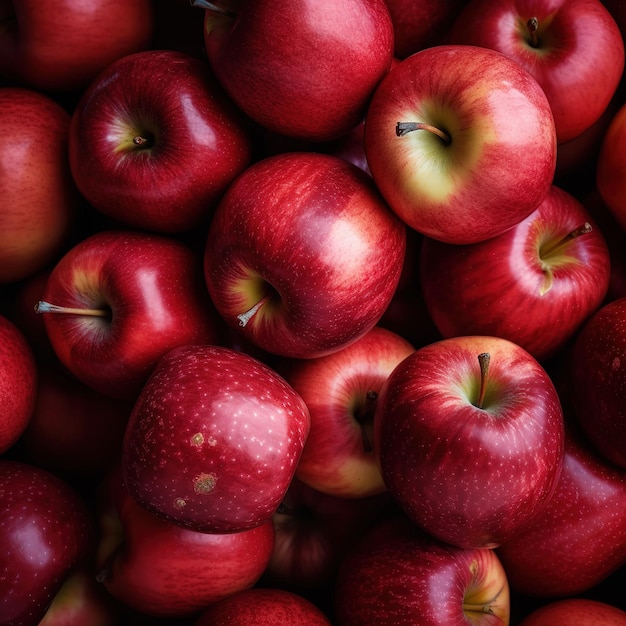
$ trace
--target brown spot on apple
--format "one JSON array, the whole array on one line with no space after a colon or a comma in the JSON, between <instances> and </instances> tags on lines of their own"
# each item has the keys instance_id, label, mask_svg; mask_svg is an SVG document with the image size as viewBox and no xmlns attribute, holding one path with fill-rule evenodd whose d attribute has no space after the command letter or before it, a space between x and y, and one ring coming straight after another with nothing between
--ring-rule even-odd
<instances>
[{"instance_id":1,"label":"brown spot on apple","mask_svg":"<svg viewBox=\"0 0 626 626\"><path fill-rule=\"evenodd\" d=\"M190 443L192 446L199 447L204 443L204 437L202 433L199 432L195 434L190 438Z\"/></svg>"},{"instance_id":2,"label":"brown spot on apple","mask_svg":"<svg viewBox=\"0 0 626 626\"><path fill-rule=\"evenodd\" d=\"M174 500L174 507L178 509L182 509L185 507L187 503L185 499L181 497L179 497Z\"/></svg>"},{"instance_id":3,"label":"brown spot on apple","mask_svg":"<svg viewBox=\"0 0 626 626\"><path fill-rule=\"evenodd\" d=\"M207 495L212 493L215 487L217 480L217 476L213 473L205 473L203 472L196 476L193 481L194 489L194 493L201 495Z\"/></svg>"}]
</instances>

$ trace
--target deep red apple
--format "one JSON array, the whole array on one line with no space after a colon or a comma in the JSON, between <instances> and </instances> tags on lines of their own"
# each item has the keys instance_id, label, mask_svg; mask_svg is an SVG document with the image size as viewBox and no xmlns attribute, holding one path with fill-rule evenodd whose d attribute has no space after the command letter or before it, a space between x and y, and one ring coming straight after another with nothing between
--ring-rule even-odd
<instances>
[{"instance_id":1,"label":"deep red apple","mask_svg":"<svg viewBox=\"0 0 626 626\"><path fill-rule=\"evenodd\" d=\"M336 139L349 131L361 121L373 90L390 67L393 54L393 26L384 0L334 0L330 3L310 0L228 0L218 3L196 1L191 4L206 7L205 28L205 41L208 60L226 91L243 111L263 127L280 134L317 141Z\"/></svg>"},{"instance_id":2,"label":"deep red apple","mask_svg":"<svg viewBox=\"0 0 626 626\"><path fill-rule=\"evenodd\" d=\"M30 345L18 327L7 318L0 314L0 456L8 451L20 438L31 420L35 407L35 400L38 384L38 373L34 355Z\"/></svg>"},{"instance_id":3,"label":"deep red apple","mask_svg":"<svg viewBox=\"0 0 626 626\"><path fill-rule=\"evenodd\" d=\"M589 598L568 598L553 601L536 609L522 620L518 626L626 626L626 612L619 608L605 602Z\"/></svg>"},{"instance_id":4,"label":"deep red apple","mask_svg":"<svg viewBox=\"0 0 626 626\"><path fill-rule=\"evenodd\" d=\"M53 598L68 578L91 554L93 536L92 517L82 499L74 489L56 476L36 466L13 460L0 459L0 573L0 623L7 626L37 626Z\"/></svg>"},{"instance_id":5,"label":"deep red apple","mask_svg":"<svg viewBox=\"0 0 626 626\"><path fill-rule=\"evenodd\" d=\"M180 346L163 356L137 399L127 427L122 453L122 466L125 484L131 495L147 508L177 523L202 532L235 532L255 527L268 521L279 506L293 477L310 429L309 411L302 399L274 370L251 356L225 347L211 346Z\"/></svg>"},{"instance_id":6,"label":"deep red apple","mask_svg":"<svg viewBox=\"0 0 626 626\"><path fill-rule=\"evenodd\" d=\"M505 571L493 550L487 549L462 549L440 542L423 532L404 516L384 520L365 534L343 562L334 591L334 623L338 626L361 624L388 626L399 624L418 624L422 626L440 626L444 624L474 624L482 626L505 626L509 625L510 605L509 589Z\"/></svg>"},{"instance_id":7,"label":"deep red apple","mask_svg":"<svg viewBox=\"0 0 626 626\"><path fill-rule=\"evenodd\" d=\"M599 452L607 459L622 468L626 468L626 373L626 296L605 304L587 321L575 339L571 355L571 375L570 396L574 411L580 425L588 438Z\"/></svg>"},{"instance_id":8,"label":"deep red apple","mask_svg":"<svg viewBox=\"0 0 626 626\"><path fill-rule=\"evenodd\" d=\"M378 394L385 380L398 363L414 351L414 346L391 330L375 327L349 346L332 354L314 359L288 359L279 367L287 381L304 400L311 414L311 430L296 471L298 478L317 490L340 497L363 497L386 491L374 454L372 426Z\"/></svg>"},{"instance_id":9,"label":"deep red apple","mask_svg":"<svg viewBox=\"0 0 626 626\"><path fill-rule=\"evenodd\" d=\"M449 40L453 43L484 46L505 54L526 69L538 82L545 91L553 113L559 143L571 140L579 135L599 119L611 100L621 79L624 66L624 43L618 26L610 13L599 0L553 0L548 3L537 0L470 0L451 28Z\"/></svg>"},{"instance_id":10,"label":"deep red apple","mask_svg":"<svg viewBox=\"0 0 626 626\"><path fill-rule=\"evenodd\" d=\"M0 213L0 284L22 280L42 269L59 255L69 240L70 229L74 225L78 203L78 194L70 172L68 157L68 135L70 123L70 114L50 97L30 89L3 87L0 91L0 194L3 209ZM0 34L0 57L2 38Z\"/></svg>"},{"instance_id":11,"label":"deep red apple","mask_svg":"<svg viewBox=\"0 0 626 626\"><path fill-rule=\"evenodd\" d=\"M87 5L83 0L59 0L45 6L35 0L4 0L1 5L0 16L2 27L0 31L0 77L39 90L55 92L81 91L101 71L118 58L148 47L154 33L154 8L151 0L109 0L105 3L94 2Z\"/></svg>"},{"instance_id":12,"label":"deep red apple","mask_svg":"<svg viewBox=\"0 0 626 626\"><path fill-rule=\"evenodd\" d=\"M258 587L242 591L211 605L193 622L193 626L278 626L283 624L293 626L331 626L331 621L314 603L302 596L289 591L273 588L262 588Z\"/></svg>"},{"instance_id":13,"label":"deep red apple","mask_svg":"<svg viewBox=\"0 0 626 626\"><path fill-rule=\"evenodd\" d=\"M370 177L356 166L338 157L324 154L294 152L268 157L248 168L230 187L219 205L211 223L205 249L205 280L216 308L229 326L238 331L252 343L269 352L292 358L312 358L339 350L369 331L383 314L393 294L401 273L405 251L405 227L382 200Z\"/></svg>"},{"instance_id":14,"label":"deep red apple","mask_svg":"<svg viewBox=\"0 0 626 626\"><path fill-rule=\"evenodd\" d=\"M270 521L249 530L236 533L200 533L180 526L152 513L137 503L120 482L120 474L114 470L103 483L99 512L99 519L101 532L97 558L99 571L97 578L118 601L142 614L172 620L194 617L211 604L233 594L253 586L263 573L271 555L274 542L274 529Z\"/></svg>"},{"instance_id":15,"label":"deep red apple","mask_svg":"<svg viewBox=\"0 0 626 626\"><path fill-rule=\"evenodd\" d=\"M536 210L522 222L500 235L485 241L463 246L447 244L426 238L422 244L420 263L420 279L425 302L431 317L443 337L474 334L504 337L518 344L539 360L543 361L557 354L575 334L587 318L601 306L607 293L611 270L610 256L607 244L590 211L573 195L553 185Z\"/></svg>"},{"instance_id":16,"label":"deep red apple","mask_svg":"<svg viewBox=\"0 0 626 626\"><path fill-rule=\"evenodd\" d=\"M150 50L127 56L108 66L83 94L73 114L70 132L70 163L74 179L85 198L99 211L121 222L145 230L171 233L185 231L205 224L221 195L230 183L250 162L252 146L247 122L226 96L202 60L177 51Z\"/></svg>"},{"instance_id":17,"label":"deep red apple","mask_svg":"<svg viewBox=\"0 0 626 626\"><path fill-rule=\"evenodd\" d=\"M399 364L387 379L379 395L374 421L374 448L385 484L397 503L414 522L439 539L461 547L496 547L522 531L545 507L553 495L561 471L564 448L564 418L557 391L546 371L527 351L506 339L483 336L465 336L441 340L418 349Z\"/></svg>"},{"instance_id":18,"label":"deep red apple","mask_svg":"<svg viewBox=\"0 0 626 626\"><path fill-rule=\"evenodd\" d=\"M401 61L386 75L373 94L365 120L365 151L372 176L389 205L404 222L425 235L450 243L473 243L502 233L530 215L551 187L556 165L556 134L552 112L545 94L535 79L517 63L504 55L490 49L463 45L439 45L422 50Z\"/></svg>"},{"instance_id":19,"label":"deep red apple","mask_svg":"<svg viewBox=\"0 0 626 626\"><path fill-rule=\"evenodd\" d=\"M526 596L549 598L579 595L589 591L626 563L626 472L610 464L593 450L588 440L576 430L567 428L563 468L554 495L545 508L522 533L501 545L496 551L506 571L511 589Z\"/></svg>"},{"instance_id":20,"label":"deep red apple","mask_svg":"<svg viewBox=\"0 0 626 626\"><path fill-rule=\"evenodd\" d=\"M80 241L61 258L51 272L37 310L44 315L47 333L56 355L74 376L100 393L121 398L134 398L149 375L159 357L175 346L192 343L213 343L218 337L216 319L203 282L201 260L190 247L172 237L122 230L98 232Z\"/></svg>"}]
</instances>

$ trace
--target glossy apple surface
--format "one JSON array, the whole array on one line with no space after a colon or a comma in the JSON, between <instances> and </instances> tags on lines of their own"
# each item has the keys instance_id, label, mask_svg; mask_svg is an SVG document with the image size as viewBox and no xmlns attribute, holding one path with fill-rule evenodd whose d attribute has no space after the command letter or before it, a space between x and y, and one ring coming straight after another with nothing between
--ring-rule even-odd
<instances>
[{"instance_id":1,"label":"glossy apple surface","mask_svg":"<svg viewBox=\"0 0 626 626\"><path fill-rule=\"evenodd\" d=\"M289 152L266 158L248 168L229 188L219 205L210 226L205 248L205 280L216 308L228 325L255 345L271 353L293 358L313 358L339 350L369 331L383 314L393 294L401 274L406 245L405 227L384 202L369 176L354 165L331 155L300 152Z\"/></svg>"},{"instance_id":2,"label":"glossy apple surface","mask_svg":"<svg viewBox=\"0 0 626 626\"><path fill-rule=\"evenodd\" d=\"M58 255L68 241L71 228L74 224L78 202L78 195L70 171L68 157L68 136L71 116L60 104L44 94L31 89L4 87L0 89L0 192L3 204L0 214L0 284L22 280L42 269Z\"/></svg>"},{"instance_id":3,"label":"glossy apple surface","mask_svg":"<svg viewBox=\"0 0 626 626\"><path fill-rule=\"evenodd\" d=\"M626 393L626 296L607 303L587 321L575 339L571 357L571 379L570 396L576 417L586 435L598 451L606 458L620 467L626 468L626 405L624 401Z\"/></svg>"},{"instance_id":4,"label":"glossy apple surface","mask_svg":"<svg viewBox=\"0 0 626 626\"><path fill-rule=\"evenodd\" d=\"M389 376L379 395L374 421L374 448L385 484L397 503L414 522L439 539L461 547L495 547L510 539L532 521L545 507L554 493L561 470L564 450L564 421L559 396L547 372L527 351L506 339L483 336L470 336L445 339L420 348L401 362Z\"/></svg>"},{"instance_id":5,"label":"glossy apple surface","mask_svg":"<svg viewBox=\"0 0 626 626\"><path fill-rule=\"evenodd\" d=\"M14 626L37 626L51 601L70 575L89 556L93 533L91 515L81 497L68 484L52 474L33 465L8 459L0 459L0 582L0 614L3 624Z\"/></svg>"},{"instance_id":6,"label":"glossy apple surface","mask_svg":"<svg viewBox=\"0 0 626 626\"><path fill-rule=\"evenodd\" d=\"M470 0L451 28L449 38L452 43L484 46L507 55L534 76L545 91L553 113L559 143L568 141L578 136L600 118L618 87L624 67L624 45L619 28L611 14L600 0L555 0L548 3L534 0Z\"/></svg>"},{"instance_id":7,"label":"glossy apple surface","mask_svg":"<svg viewBox=\"0 0 626 626\"><path fill-rule=\"evenodd\" d=\"M522 533L505 543L496 550L505 569L511 589L528 596L551 598L577 595L589 591L626 563L626 471L617 468L598 455L583 435L569 428L566 434L563 468L554 495L545 508Z\"/></svg>"},{"instance_id":8,"label":"glossy apple surface","mask_svg":"<svg viewBox=\"0 0 626 626\"><path fill-rule=\"evenodd\" d=\"M100 393L120 398L134 397L148 377L159 357L177 345L215 342L218 336L216 322L203 284L201 260L190 247L171 237L124 230L103 230L81 240L62 257L50 273L38 311L43 315L47 333L56 355L74 376Z\"/></svg>"},{"instance_id":9,"label":"glossy apple surface","mask_svg":"<svg viewBox=\"0 0 626 626\"><path fill-rule=\"evenodd\" d=\"M356 624L419 624L423 626L469 623L484 626L505 626L509 624L510 606L509 589L505 571L493 549L461 549L436 540L424 533L404 516L385 520L373 528L363 537L343 562L334 591L334 615L337 626Z\"/></svg>"},{"instance_id":10,"label":"glossy apple surface","mask_svg":"<svg viewBox=\"0 0 626 626\"><path fill-rule=\"evenodd\" d=\"M605 602L589 598L568 598L553 601L542 607L536 609L521 622L519 626L577 626L626 626L626 612L619 608Z\"/></svg>"},{"instance_id":11,"label":"glossy apple surface","mask_svg":"<svg viewBox=\"0 0 626 626\"><path fill-rule=\"evenodd\" d=\"M182 346L167 353L159 362L137 399L127 427L122 452L122 466L125 483L132 496L149 509L177 523L202 532L234 532L252 528L268 521L278 507L293 477L310 429L309 411L300 396L273 370L255 358L228 348L215 346Z\"/></svg>"},{"instance_id":12,"label":"glossy apple surface","mask_svg":"<svg viewBox=\"0 0 626 626\"><path fill-rule=\"evenodd\" d=\"M365 124L365 150L372 176L389 205L404 222L425 235L450 243L473 243L500 234L528 216L548 192L556 167L556 134L551 110L545 94L535 79L518 64L502 54L486 48L457 45L441 45L422 50L401 61L386 75L375 91L369 106Z\"/></svg>"},{"instance_id":13,"label":"glossy apple surface","mask_svg":"<svg viewBox=\"0 0 626 626\"><path fill-rule=\"evenodd\" d=\"M90 204L109 217L141 229L169 233L187 231L206 222L217 201L233 178L249 164L251 153L249 130L242 116L222 91L202 60L177 51L148 50L124 57L106 68L83 94L73 114L70 132L70 163L74 180Z\"/></svg>"},{"instance_id":14,"label":"glossy apple surface","mask_svg":"<svg viewBox=\"0 0 626 626\"><path fill-rule=\"evenodd\" d=\"M0 454L7 452L20 438L30 423L34 410L39 377L34 355L30 345L23 334L14 323L0 314L0 399Z\"/></svg>"},{"instance_id":15,"label":"glossy apple surface","mask_svg":"<svg viewBox=\"0 0 626 626\"><path fill-rule=\"evenodd\" d=\"M58 93L80 91L101 71L110 63L123 56L149 47L154 31L154 9L151 0L136 0L129 2L122 0L112 0L104 4L95 3L86 7L82 0L61 0L47 6L32 0L8 0L2 3L2 33L0 37L0 76L10 81L39 90Z\"/></svg>"},{"instance_id":16,"label":"glossy apple surface","mask_svg":"<svg viewBox=\"0 0 626 626\"><path fill-rule=\"evenodd\" d=\"M296 471L298 478L319 491L342 497L361 497L373 495L386 490L374 455L372 426L378 394L387 377L399 362L414 351L413 345L395 333L379 327L375 327L365 335L340 351L323 357L301 360L289 359L280 367L287 381L302 397L311 414L311 430Z\"/></svg>"},{"instance_id":17,"label":"glossy apple surface","mask_svg":"<svg viewBox=\"0 0 626 626\"><path fill-rule=\"evenodd\" d=\"M224 88L243 111L263 127L283 135L316 141L327 141L341 137L361 121L372 92L391 64L393 53L393 26L384 0L338 0L328 3L311 0L231 0L219 3L220 11L208 8L205 18L205 41L208 60Z\"/></svg>"},{"instance_id":18,"label":"glossy apple surface","mask_svg":"<svg viewBox=\"0 0 626 626\"><path fill-rule=\"evenodd\" d=\"M421 246L420 279L426 305L435 324L444 337L463 335L492 335L506 338L518 344L542 362L558 353L579 329L586 319L600 307L608 291L611 267L609 250L603 234L595 222L590 211L573 195L553 185L536 210L522 222L500 235L485 241L463 246L455 246L426 238Z\"/></svg>"}]
</instances>

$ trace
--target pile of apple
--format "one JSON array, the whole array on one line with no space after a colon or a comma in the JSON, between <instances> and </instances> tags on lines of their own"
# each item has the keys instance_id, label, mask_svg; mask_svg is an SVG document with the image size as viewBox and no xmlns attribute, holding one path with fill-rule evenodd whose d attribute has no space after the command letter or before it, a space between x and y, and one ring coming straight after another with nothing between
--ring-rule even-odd
<instances>
[{"instance_id":1,"label":"pile of apple","mask_svg":"<svg viewBox=\"0 0 626 626\"><path fill-rule=\"evenodd\" d=\"M113 0L11 1L0 3L0 626L252 625L626 625L626 108L624 61L626 4L618 0Z\"/></svg>"}]
</instances>

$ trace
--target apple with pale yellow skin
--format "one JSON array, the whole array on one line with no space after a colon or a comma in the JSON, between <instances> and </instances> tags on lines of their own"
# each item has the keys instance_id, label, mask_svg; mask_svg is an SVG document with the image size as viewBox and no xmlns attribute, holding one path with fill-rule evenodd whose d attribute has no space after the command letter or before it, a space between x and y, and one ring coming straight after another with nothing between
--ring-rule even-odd
<instances>
[{"instance_id":1,"label":"apple with pale yellow skin","mask_svg":"<svg viewBox=\"0 0 626 626\"><path fill-rule=\"evenodd\" d=\"M554 119L545 94L535 79L518 64L500 53L484 48L459 45L440 45L419 51L397 64L385 77L374 92L365 120L365 151L372 176L389 205L406 224L425 235L449 243L473 243L501 234L529 215L547 193L554 177L557 146Z\"/></svg>"}]
</instances>

